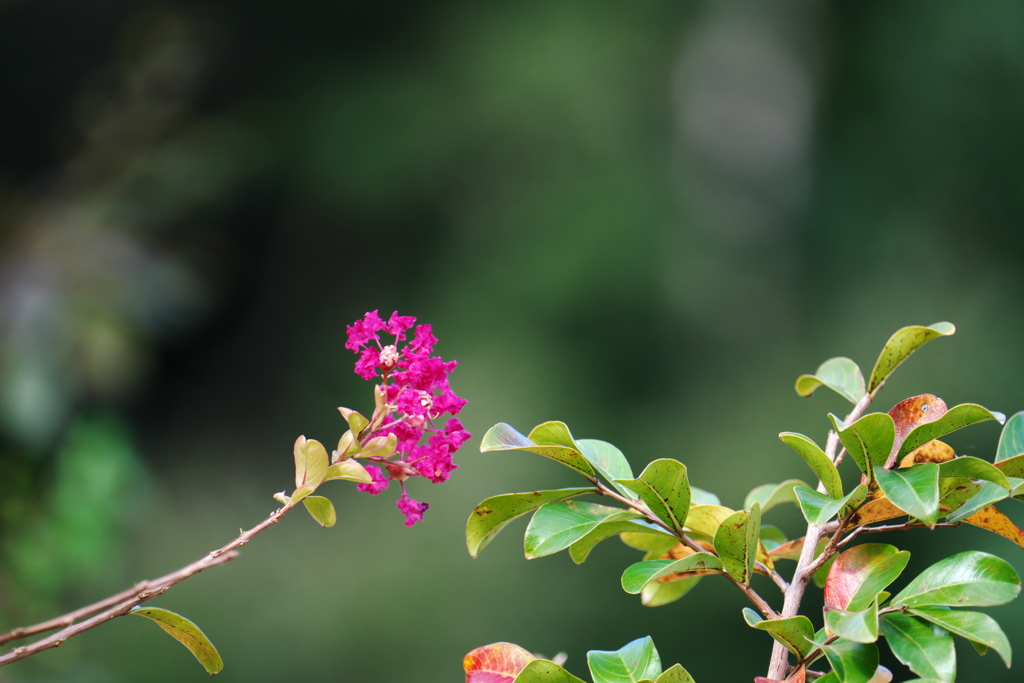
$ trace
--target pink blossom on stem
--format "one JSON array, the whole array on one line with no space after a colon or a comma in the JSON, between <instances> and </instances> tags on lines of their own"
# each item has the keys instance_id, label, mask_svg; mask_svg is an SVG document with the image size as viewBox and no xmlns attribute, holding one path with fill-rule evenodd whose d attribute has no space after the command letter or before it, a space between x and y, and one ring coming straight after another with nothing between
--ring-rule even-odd
<instances>
[{"instance_id":1,"label":"pink blossom on stem","mask_svg":"<svg viewBox=\"0 0 1024 683\"><path fill-rule=\"evenodd\" d=\"M449 376L458 361L444 361L440 356L430 356L437 341L429 324L415 326L411 340L406 345L406 332L413 328L416 320L413 316L400 316L396 310L385 323L375 309L347 328L346 347L359 355L354 369L359 376L369 380L380 378L384 405L375 412L370 427L358 436L364 442L370 438L393 435L397 441L395 452L386 457L368 454L366 459L377 464L366 467L372 479L370 483L358 485L358 489L376 495L385 489L393 479L402 483L402 494L397 504L406 517L407 527L420 520L429 505L410 499L405 491L405 481L412 477L421 476L435 483L445 482L456 467L451 457L471 435L454 416L443 423L443 417L457 415L466 402L451 390ZM381 339L381 331L393 337L393 343Z\"/></svg>"},{"instance_id":2,"label":"pink blossom on stem","mask_svg":"<svg viewBox=\"0 0 1024 683\"><path fill-rule=\"evenodd\" d=\"M411 527L418 521L422 521L424 512L429 508L429 504L423 502L419 502L409 498L407 494L403 493L396 503L399 510L406 516L405 525Z\"/></svg>"},{"instance_id":3,"label":"pink blossom on stem","mask_svg":"<svg viewBox=\"0 0 1024 683\"><path fill-rule=\"evenodd\" d=\"M391 480L384 476L380 468L373 465L367 465L366 469L372 480L370 483L361 483L357 484L357 490L361 491L368 492L372 495L377 495L387 488Z\"/></svg>"}]
</instances>

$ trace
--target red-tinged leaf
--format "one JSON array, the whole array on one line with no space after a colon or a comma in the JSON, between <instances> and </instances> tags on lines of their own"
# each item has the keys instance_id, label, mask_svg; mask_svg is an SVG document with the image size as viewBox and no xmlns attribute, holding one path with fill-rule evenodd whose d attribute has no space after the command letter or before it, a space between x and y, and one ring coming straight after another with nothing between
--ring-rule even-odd
<instances>
[{"instance_id":1,"label":"red-tinged leaf","mask_svg":"<svg viewBox=\"0 0 1024 683\"><path fill-rule=\"evenodd\" d=\"M892 545L877 543L868 543L849 549L838 556L832 566L825 584L824 595L826 609L857 611L865 609L873 602L876 596L896 579L905 567L909 559L910 553L906 551L900 551Z\"/></svg>"},{"instance_id":2,"label":"red-tinged leaf","mask_svg":"<svg viewBox=\"0 0 1024 683\"><path fill-rule=\"evenodd\" d=\"M512 683L516 677L535 657L520 646L505 642L500 642L477 648L466 655L463 663L466 674L466 683Z\"/></svg>"},{"instance_id":3,"label":"red-tinged leaf","mask_svg":"<svg viewBox=\"0 0 1024 683\"><path fill-rule=\"evenodd\" d=\"M896 435L886 467L891 468L894 464L894 457L898 453L906 438L916 427L937 420L945 414L948 409L943 399L931 394L925 394L913 397L900 402L888 412L896 427Z\"/></svg>"},{"instance_id":4,"label":"red-tinged leaf","mask_svg":"<svg viewBox=\"0 0 1024 683\"><path fill-rule=\"evenodd\" d=\"M755 683L805 683L806 677L806 669L802 664L788 677L784 680L772 679L764 677L755 677Z\"/></svg>"},{"instance_id":5,"label":"red-tinged leaf","mask_svg":"<svg viewBox=\"0 0 1024 683\"><path fill-rule=\"evenodd\" d=\"M867 386L869 392L874 393L878 388L891 374L901 364L916 350L933 339L943 336L952 335L955 331L955 326L947 322L938 322L928 326L910 326L902 328L892 335L881 352L872 371Z\"/></svg>"}]
</instances>

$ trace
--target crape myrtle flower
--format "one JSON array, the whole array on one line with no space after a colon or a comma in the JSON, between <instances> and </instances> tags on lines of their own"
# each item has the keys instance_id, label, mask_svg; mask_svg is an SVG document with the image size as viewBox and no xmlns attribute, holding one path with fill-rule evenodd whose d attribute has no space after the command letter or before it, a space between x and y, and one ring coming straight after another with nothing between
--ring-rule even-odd
<instances>
[{"instance_id":1,"label":"crape myrtle flower","mask_svg":"<svg viewBox=\"0 0 1024 683\"><path fill-rule=\"evenodd\" d=\"M355 455L373 463L365 466L373 481L358 484L357 489L376 495L388 488L392 481L397 481L402 489L396 505L406 518L405 524L410 527L422 519L428 505L410 498L406 491L406 480L420 475L434 483L444 482L456 467L451 457L471 435L454 416L459 413L466 402L451 390L448 377L458 362L431 355L437 341L429 324L415 325L416 317L400 316L396 310L385 322L375 309L347 327L346 348L358 354L354 372L364 379L380 381L378 407L368 425L357 437L362 444L376 437L395 437L395 451L384 454ZM412 329L412 339L407 334Z\"/></svg>"}]
</instances>

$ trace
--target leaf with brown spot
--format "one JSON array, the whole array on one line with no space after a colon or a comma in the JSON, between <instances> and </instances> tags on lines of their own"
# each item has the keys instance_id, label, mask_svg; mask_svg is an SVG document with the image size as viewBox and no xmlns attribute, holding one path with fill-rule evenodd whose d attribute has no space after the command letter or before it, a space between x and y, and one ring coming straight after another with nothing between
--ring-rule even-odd
<instances>
[{"instance_id":1,"label":"leaf with brown spot","mask_svg":"<svg viewBox=\"0 0 1024 683\"><path fill-rule=\"evenodd\" d=\"M1019 528L1001 511L992 504L961 521L968 524L989 530L1012 541L1020 547L1024 549L1024 532Z\"/></svg>"},{"instance_id":2,"label":"leaf with brown spot","mask_svg":"<svg viewBox=\"0 0 1024 683\"><path fill-rule=\"evenodd\" d=\"M932 394L924 394L903 400L891 409L888 413L892 418L896 428L896 434L886 467L891 468L894 464L896 455L900 450L907 436L918 426L937 420L947 412L948 408L942 399Z\"/></svg>"},{"instance_id":3,"label":"leaf with brown spot","mask_svg":"<svg viewBox=\"0 0 1024 683\"><path fill-rule=\"evenodd\" d=\"M516 677L535 657L523 648L512 643L504 642L499 642L474 649L464 657L463 665L466 672L466 683L512 683Z\"/></svg>"},{"instance_id":4,"label":"leaf with brown spot","mask_svg":"<svg viewBox=\"0 0 1024 683\"><path fill-rule=\"evenodd\" d=\"M467 523L466 537L469 554L475 558L482 549L511 521L531 511L551 502L559 501L596 491L592 488L572 488L566 489L507 494L491 497L478 504L471 514Z\"/></svg>"},{"instance_id":5,"label":"leaf with brown spot","mask_svg":"<svg viewBox=\"0 0 1024 683\"><path fill-rule=\"evenodd\" d=\"M910 326L902 328L893 334L885 345L876 362L867 385L867 391L874 393L881 383L885 381L891 373L915 351L928 342L938 337L952 335L955 331L955 326L948 322L938 322L928 326Z\"/></svg>"},{"instance_id":6,"label":"leaf with brown spot","mask_svg":"<svg viewBox=\"0 0 1024 683\"><path fill-rule=\"evenodd\" d=\"M862 526L876 522L883 521L907 515L908 514L884 497L880 497L865 504L856 514L853 518L851 523L851 527Z\"/></svg>"},{"instance_id":7,"label":"leaf with brown spot","mask_svg":"<svg viewBox=\"0 0 1024 683\"><path fill-rule=\"evenodd\" d=\"M940 510L948 515L958 510L980 490L980 484L973 482L968 478L962 477L941 477L940 482Z\"/></svg>"},{"instance_id":8,"label":"leaf with brown spot","mask_svg":"<svg viewBox=\"0 0 1024 683\"><path fill-rule=\"evenodd\" d=\"M898 467L903 468L909 467L915 464L926 463L934 463L938 464L954 459L956 456L955 450L947 444L937 439L934 439L918 447L900 460Z\"/></svg>"}]
</instances>

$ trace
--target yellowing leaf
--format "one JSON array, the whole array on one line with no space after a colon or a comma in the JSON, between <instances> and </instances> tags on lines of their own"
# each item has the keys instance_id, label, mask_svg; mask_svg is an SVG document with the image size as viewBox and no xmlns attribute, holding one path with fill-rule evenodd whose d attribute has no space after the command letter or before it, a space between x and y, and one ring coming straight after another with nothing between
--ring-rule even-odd
<instances>
[{"instance_id":1,"label":"yellowing leaf","mask_svg":"<svg viewBox=\"0 0 1024 683\"><path fill-rule=\"evenodd\" d=\"M1020 547L1024 549L1024 532L1014 524L1006 515L993 505L991 505L962 520L965 523L989 530L1012 541Z\"/></svg>"},{"instance_id":2,"label":"yellowing leaf","mask_svg":"<svg viewBox=\"0 0 1024 683\"><path fill-rule=\"evenodd\" d=\"M316 488L323 480L329 465L327 452L323 445L315 440L308 440L303 436L299 436L294 445L295 473L296 488L307 486Z\"/></svg>"},{"instance_id":3,"label":"yellowing leaf","mask_svg":"<svg viewBox=\"0 0 1024 683\"><path fill-rule=\"evenodd\" d=\"M956 454L953 448L941 441L935 439L926 443L912 451L900 460L898 467L903 468L909 467L915 464L926 463L941 463L946 462L955 458Z\"/></svg>"}]
</instances>

